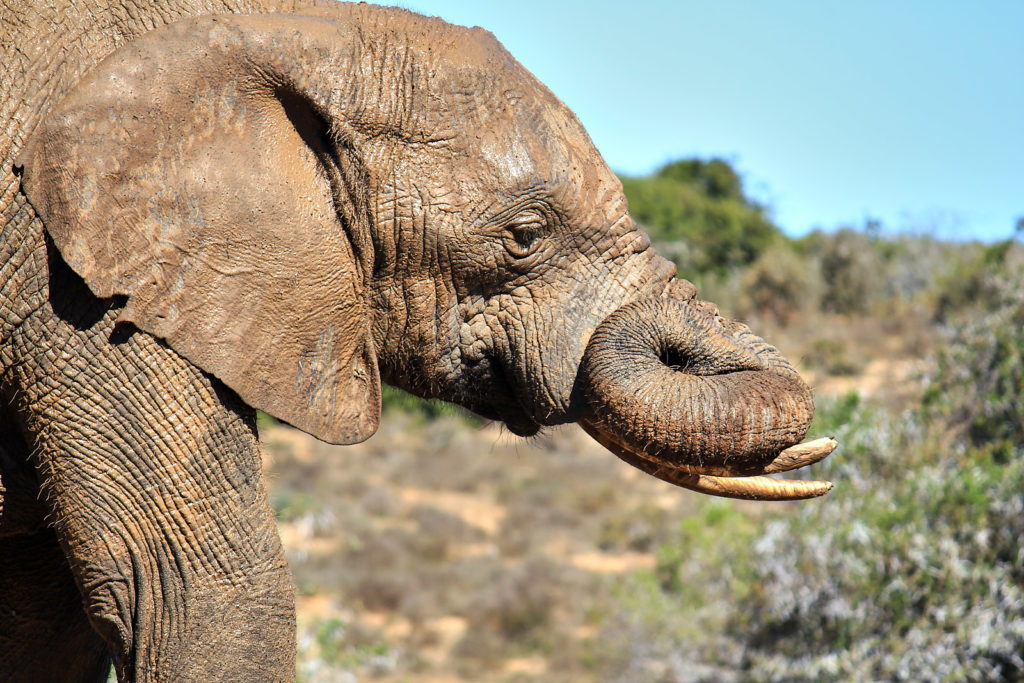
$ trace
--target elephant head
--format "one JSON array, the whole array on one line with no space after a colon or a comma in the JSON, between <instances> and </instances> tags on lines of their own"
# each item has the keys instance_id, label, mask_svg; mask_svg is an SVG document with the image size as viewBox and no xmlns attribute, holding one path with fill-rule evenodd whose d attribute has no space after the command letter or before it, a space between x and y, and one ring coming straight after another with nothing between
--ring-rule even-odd
<instances>
[{"instance_id":1,"label":"elephant head","mask_svg":"<svg viewBox=\"0 0 1024 683\"><path fill-rule=\"evenodd\" d=\"M711 493L759 498L796 498L822 494L829 485L750 477L801 466L826 455L835 442L791 449L803 438L813 415L810 390L774 348L698 299L630 217L621 187L572 113L483 30L457 27L399 10L340 4L287 16L238 16L189 19L152 31L103 60L45 119L21 154L23 188L64 259L98 297L125 297L119 319L164 340L171 348L233 389L244 400L330 443L353 443L369 437L379 424L381 380L422 396L452 400L525 436L547 425L578 422L601 443L629 462L670 481Z\"/></svg>"}]
</instances>

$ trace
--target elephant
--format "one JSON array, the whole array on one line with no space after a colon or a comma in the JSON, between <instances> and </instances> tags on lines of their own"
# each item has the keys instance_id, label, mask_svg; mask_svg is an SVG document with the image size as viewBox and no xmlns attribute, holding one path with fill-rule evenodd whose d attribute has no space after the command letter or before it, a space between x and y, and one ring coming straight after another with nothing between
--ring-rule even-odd
<instances>
[{"instance_id":1,"label":"elephant","mask_svg":"<svg viewBox=\"0 0 1024 683\"><path fill-rule=\"evenodd\" d=\"M0 5L0 481L0 671L4 680L102 680L112 663L120 680L291 680L295 672L294 588L261 475L257 408L327 442L350 445L372 436L380 421L382 381L423 397L452 401L525 437L553 425L577 423L618 457L666 481L713 495L790 501L824 494L832 484L766 477L817 462L836 446L831 440L802 443L813 417L812 392L782 355L743 324L725 318L662 258L628 212L621 186L574 115L487 32L392 8L306 0L171 0L151 5L116 0Z\"/></svg>"}]
</instances>

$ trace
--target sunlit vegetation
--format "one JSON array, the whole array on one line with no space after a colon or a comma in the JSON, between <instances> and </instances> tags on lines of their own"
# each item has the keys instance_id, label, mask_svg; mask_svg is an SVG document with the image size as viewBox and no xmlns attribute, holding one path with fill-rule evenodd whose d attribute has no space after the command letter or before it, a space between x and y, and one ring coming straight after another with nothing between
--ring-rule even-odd
<instances>
[{"instance_id":1,"label":"sunlit vegetation","mask_svg":"<svg viewBox=\"0 0 1024 683\"><path fill-rule=\"evenodd\" d=\"M706 160L688 159L668 164L650 176L621 178L629 202L631 214L659 241L660 251L677 262L684 276L691 277L702 272L717 271L748 265L780 236L780 231L771 221L765 208L744 195L741 178L726 161L719 159Z\"/></svg>"}]
</instances>

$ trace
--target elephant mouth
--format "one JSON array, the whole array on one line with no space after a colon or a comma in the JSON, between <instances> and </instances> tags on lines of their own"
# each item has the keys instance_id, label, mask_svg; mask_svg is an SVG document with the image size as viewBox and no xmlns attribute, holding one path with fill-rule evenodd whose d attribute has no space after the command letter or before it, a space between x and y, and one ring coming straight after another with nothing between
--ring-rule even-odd
<instances>
[{"instance_id":1,"label":"elephant mouth","mask_svg":"<svg viewBox=\"0 0 1024 683\"><path fill-rule=\"evenodd\" d=\"M508 397L506 405L502 407L502 415L501 419L510 432L519 437L530 437L536 435L543 426L534 419L518 397L522 395L516 391L516 387L513 379L506 364L496 361L495 366L494 381L498 386L499 390L496 395Z\"/></svg>"},{"instance_id":2,"label":"elephant mouth","mask_svg":"<svg viewBox=\"0 0 1024 683\"><path fill-rule=\"evenodd\" d=\"M502 423L512 434L521 437L530 437L536 435L544 426L534 418L532 414L523 403L517 390L514 377L507 364L501 361L496 354L487 353L476 362L466 381L458 403L484 418Z\"/></svg>"},{"instance_id":3,"label":"elephant mouth","mask_svg":"<svg viewBox=\"0 0 1024 683\"><path fill-rule=\"evenodd\" d=\"M540 430L543 427L524 414L521 416L505 417L503 423L510 432L519 437L531 437L536 435Z\"/></svg>"}]
</instances>

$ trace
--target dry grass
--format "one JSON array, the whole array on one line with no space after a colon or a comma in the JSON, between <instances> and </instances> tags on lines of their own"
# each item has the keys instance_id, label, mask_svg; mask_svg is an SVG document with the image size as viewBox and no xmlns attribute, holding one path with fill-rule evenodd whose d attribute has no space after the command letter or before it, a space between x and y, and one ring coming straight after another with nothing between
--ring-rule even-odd
<instances>
[{"instance_id":1,"label":"dry grass","mask_svg":"<svg viewBox=\"0 0 1024 683\"><path fill-rule=\"evenodd\" d=\"M308 681L348 680L352 674L388 680L569 680L596 675L603 663L602 619L614 606L611 577L655 566L655 550L693 509L694 496L631 470L575 428L558 429L530 441L515 439L495 426L471 427L455 417L423 422L397 412L386 417L379 432L365 444L333 448L282 425L265 430L266 472L298 590L301 677Z\"/></svg>"}]
</instances>

